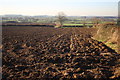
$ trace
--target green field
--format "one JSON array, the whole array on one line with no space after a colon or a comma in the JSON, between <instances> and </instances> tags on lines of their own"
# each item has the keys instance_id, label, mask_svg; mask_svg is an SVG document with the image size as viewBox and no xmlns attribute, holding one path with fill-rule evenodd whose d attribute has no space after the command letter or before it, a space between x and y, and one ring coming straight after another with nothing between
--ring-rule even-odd
<instances>
[{"instance_id":1,"label":"green field","mask_svg":"<svg viewBox=\"0 0 120 80\"><path fill-rule=\"evenodd\" d=\"M64 24L64 26L83 26L83 24ZM90 26L94 25L92 24L86 24L84 25Z\"/></svg>"}]
</instances>

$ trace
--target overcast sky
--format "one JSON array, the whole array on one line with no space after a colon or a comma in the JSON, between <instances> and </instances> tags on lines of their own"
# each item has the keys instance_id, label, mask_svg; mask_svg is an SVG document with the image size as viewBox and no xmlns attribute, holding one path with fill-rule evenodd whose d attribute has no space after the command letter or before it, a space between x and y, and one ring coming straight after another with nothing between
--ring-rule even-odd
<instances>
[{"instance_id":1,"label":"overcast sky","mask_svg":"<svg viewBox=\"0 0 120 80\"><path fill-rule=\"evenodd\" d=\"M58 12L64 12L66 15L71 16L117 16L118 14L118 1L120 0L0 0L0 15L9 14L13 14L30 15L57 15Z\"/></svg>"}]
</instances>

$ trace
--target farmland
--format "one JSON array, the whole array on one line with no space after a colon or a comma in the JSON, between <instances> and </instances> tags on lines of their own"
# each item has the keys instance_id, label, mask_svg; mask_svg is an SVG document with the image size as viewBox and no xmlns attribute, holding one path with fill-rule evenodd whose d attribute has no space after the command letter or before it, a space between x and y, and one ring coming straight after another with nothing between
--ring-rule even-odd
<instances>
[{"instance_id":1,"label":"farmland","mask_svg":"<svg viewBox=\"0 0 120 80\"><path fill-rule=\"evenodd\" d=\"M3 27L3 34L2 41L3 47L2 56L3 75L3 79L7 80L14 79L12 80L23 79L33 79L31 80L39 79L58 78L63 79L67 78L69 79L73 78L88 79L119 79L120 77L120 54L119 54L112 49L107 46L103 43L98 41L91 38L97 32L97 28L63 28L43 27L21 27L17 26L19 27Z\"/></svg>"},{"instance_id":2,"label":"farmland","mask_svg":"<svg viewBox=\"0 0 120 80\"><path fill-rule=\"evenodd\" d=\"M39 16L31 16L17 15L3 15L2 17L2 21L1 19L0 22L4 23L8 23L13 22L19 24L17 25L22 24L31 24L29 25L34 24L38 24L36 25L43 24L53 24L53 27L55 23L57 18L56 17L56 16L41 15ZM64 22L64 26L68 26L66 27L71 26L84 26L84 25L88 26L92 26L94 25L96 21L100 23L112 23L110 22L115 23L117 22L117 17L115 16L110 17L112 16L66 16L67 20Z\"/></svg>"}]
</instances>

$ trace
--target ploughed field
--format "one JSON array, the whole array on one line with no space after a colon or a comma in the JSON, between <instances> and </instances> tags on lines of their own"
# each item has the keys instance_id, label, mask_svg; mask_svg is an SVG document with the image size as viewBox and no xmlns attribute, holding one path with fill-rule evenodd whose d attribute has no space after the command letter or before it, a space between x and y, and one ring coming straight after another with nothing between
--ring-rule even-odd
<instances>
[{"instance_id":1,"label":"ploughed field","mask_svg":"<svg viewBox=\"0 0 120 80\"><path fill-rule=\"evenodd\" d=\"M14 79L12 80L27 79L35 80L37 79L60 78L62 79L67 78L72 79L70 78L90 79L119 79L120 77L120 55L116 53L116 52L105 45L101 42L96 41L91 38L96 31L96 29L92 28L60 28L40 27L3 27L3 36L2 38L3 42L2 59L2 64L3 70L2 68L3 75L3 79L7 80Z\"/></svg>"}]
</instances>

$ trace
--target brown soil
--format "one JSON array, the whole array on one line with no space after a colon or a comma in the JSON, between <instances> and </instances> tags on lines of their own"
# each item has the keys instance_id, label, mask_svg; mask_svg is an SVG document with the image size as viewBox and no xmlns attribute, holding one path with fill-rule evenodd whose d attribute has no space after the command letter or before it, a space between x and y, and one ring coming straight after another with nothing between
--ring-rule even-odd
<instances>
[{"instance_id":1,"label":"brown soil","mask_svg":"<svg viewBox=\"0 0 120 80\"><path fill-rule=\"evenodd\" d=\"M90 79L95 79L99 80L108 79L119 79L120 77L120 54L118 54L113 50L111 49L101 42L91 39L92 35L97 31L93 28L52 28L46 27L48 28L34 27L3 27L3 46L2 55L3 79L8 80L15 80L24 79L24 80L28 79L35 80L39 79L58 78L63 79L67 78L72 79L70 78Z\"/></svg>"}]
</instances>

